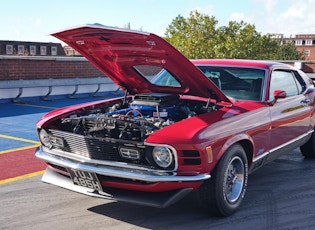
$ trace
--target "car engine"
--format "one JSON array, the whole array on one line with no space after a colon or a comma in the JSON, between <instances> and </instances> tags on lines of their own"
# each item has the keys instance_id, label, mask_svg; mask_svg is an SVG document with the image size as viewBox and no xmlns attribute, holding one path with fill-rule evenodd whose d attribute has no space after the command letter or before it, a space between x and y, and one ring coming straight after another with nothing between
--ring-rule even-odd
<instances>
[{"instance_id":1,"label":"car engine","mask_svg":"<svg viewBox=\"0 0 315 230\"><path fill-rule=\"evenodd\" d=\"M160 129L183 119L185 119L207 111L211 110L204 101L193 101L181 100L179 95L171 94L140 94L134 96L130 103L121 103L113 105L109 107L99 109L91 110L82 114L78 114L72 115L66 118L62 118L62 129L65 131L89 137L106 138L141 142L151 134Z\"/></svg>"}]
</instances>

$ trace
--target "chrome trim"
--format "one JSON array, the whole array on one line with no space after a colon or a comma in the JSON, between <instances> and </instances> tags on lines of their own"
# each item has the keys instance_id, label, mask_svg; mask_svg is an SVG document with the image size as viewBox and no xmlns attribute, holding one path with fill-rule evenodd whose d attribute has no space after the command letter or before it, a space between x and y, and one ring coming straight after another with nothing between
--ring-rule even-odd
<instances>
[{"instance_id":1,"label":"chrome trim","mask_svg":"<svg viewBox=\"0 0 315 230\"><path fill-rule=\"evenodd\" d=\"M178 168L178 161L177 152L175 148L169 145L165 144L160 144L152 143L144 142L144 145L151 146L153 147L158 146L165 147L171 149L174 159L175 165L173 171L176 171Z\"/></svg>"},{"instance_id":2,"label":"chrome trim","mask_svg":"<svg viewBox=\"0 0 315 230\"><path fill-rule=\"evenodd\" d=\"M253 158L253 162L255 162L265 157L273 152L274 152L280 149L285 147L286 146L290 145L290 144L295 142L308 136L309 135L313 135L311 134L315 131L313 130L308 131L307 133L300 136L288 142L286 142L286 143L279 146L268 151L263 153L254 159Z\"/></svg>"},{"instance_id":3,"label":"chrome trim","mask_svg":"<svg viewBox=\"0 0 315 230\"><path fill-rule=\"evenodd\" d=\"M112 161L91 159L87 157L68 152L58 149L50 149L44 146L41 146L42 150L43 151L51 155L54 155L63 158L69 159L73 161L82 163L91 164L114 167L120 167L127 168L131 170L141 170L151 172L168 173L172 173L175 171L173 170L166 170L152 169L148 167L147 168L141 165L133 164L125 162Z\"/></svg>"},{"instance_id":4,"label":"chrome trim","mask_svg":"<svg viewBox=\"0 0 315 230\"><path fill-rule=\"evenodd\" d=\"M261 159L270 154L270 151L266 151L268 152L265 152L260 155L256 158L253 159L253 162L255 162Z\"/></svg>"},{"instance_id":5,"label":"chrome trim","mask_svg":"<svg viewBox=\"0 0 315 230\"><path fill-rule=\"evenodd\" d=\"M66 157L78 161L95 163L105 165L119 165L124 164L127 168L141 169L151 171L175 172L178 168L178 161L177 152L175 148L169 145L165 144L159 144L143 142L132 142L131 147L134 148L136 144L138 148L143 148L143 149L147 146L155 147L156 146L160 146L165 147L171 150L174 158L174 167L168 170L162 169L152 169L143 165L129 164L131 163L112 161L108 160L92 159L85 154L75 152L77 149L81 149L83 153L88 153L89 151L85 141L85 136L71 133L69 133L59 130L55 130L49 129L49 135L56 137L60 137L67 141L71 141L71 145L76 146L72 153L70 152L56 148L51 149L43 145L43 148L46 152L63 157ZM128 141L122 143L126 146L121 148L128 148ZM113 139L108 142L117 142ZM117 152L121 155L119 148Z\"/></svg>"},{"instance_id":6,"label":"chrome trim","mask_svg":"<svg viewBox=\"0 0 315 230\"><path fill-rule=\"evenodd\" d=\"M157 171L149 171L132 169L124 167L111 166L107 166L85 162L80 162L55 155L43 151L40 147L36 149L35 156L40 159L52 164L67 168L72 168L85 171L94 172L97 174L106 176L136 180L148 182L189 182L206 180L210 178L210 174L202 174L191 176L177 176L176 173L172 173Z\"/></svg>"}]
</instances>

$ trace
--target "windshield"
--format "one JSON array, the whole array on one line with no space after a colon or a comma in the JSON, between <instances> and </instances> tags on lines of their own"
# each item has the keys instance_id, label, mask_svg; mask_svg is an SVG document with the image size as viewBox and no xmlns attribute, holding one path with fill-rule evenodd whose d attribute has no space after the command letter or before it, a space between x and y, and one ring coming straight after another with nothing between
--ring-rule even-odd
<instances>
[{"instance_id":1,"label":"windshield","mask_svg":"<svg viewBox=\"0 0 315 230\"><path fill-rule=\"evenodd\" d=\"M250 100L261 101L263 97L263 88L265 80L265 69L250 68L238 67L214 66L197 66L207 78L213 82L226 96L231 97L235 99L246 100ZM150 81L152 85L171 87L178 88L182 87L181 83L172 73L165 69L161 67L148 65L139 65L134 67L137 72Z\"/></svg>"},{"instance_id":2,"label":"windshield","mask_svg":"<svg viewBox=\"0 0 315 230\"><path fill-rule=\"evenodd\" d=\"M154 78L151 82L153 84L161 86L179 87L181 87L181 86L178 80L170 73L165 69L162 69Z\"/></svg>"},{"instance_id":3,"label":"windshield","mask_svg":"<svg viewBox=\"0 0 315 230\"><path fill-rule=\"evenodd\" d=\"M134 66L134 69L142 76L149 80L150 80L151 84L160 86L175 87L181 87L181 85L177 79L167 70L161 67L148 65L136 65L138 66Z\"/></svg>"},{"instance_id":4,"label":"windshield","mask_svg":"<svg viewBox=\"0 0 315 230\"><path fill-rule=\"evenodd\" d=\"M263 88L265 76L265 70L260 69L237 67L213 66L197 66L209 79L215 83L217 87L223 91L226 95L235 99L261 101L263 96Z\"/></svg>"}]
</instances>

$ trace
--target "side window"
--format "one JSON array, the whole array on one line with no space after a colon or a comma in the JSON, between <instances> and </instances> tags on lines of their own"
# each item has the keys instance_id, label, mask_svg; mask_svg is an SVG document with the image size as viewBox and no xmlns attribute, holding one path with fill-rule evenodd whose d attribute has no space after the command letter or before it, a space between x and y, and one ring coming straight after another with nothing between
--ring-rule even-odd
<instances>
[{"instance_id":1,"label":"side window","mask_svg":"<svg viewBox=\"0 0 315 230\"><path fill-rule=\"evenodd\" d=\"M294 71L294 74L297 81L297 85L299 89L300 94L301 93L305 91L307 87L305 82L298 71Z\"/></svg>"},{"instance_id":2,"label":"side window","mask_svg":"<svg viewBox=\"0 0 315 230\"><path fill-rule=\"evenodd\" d=\"M302 87L298 81L295 78L294 74L290 71L287 71L277 70L272 72L271 78L269 95L269 99L271 100L275 99L273 95L275 90L282 90L286 91L288 97L291 96L297 95L302 92Z\"/></svg>"}]
</instances>

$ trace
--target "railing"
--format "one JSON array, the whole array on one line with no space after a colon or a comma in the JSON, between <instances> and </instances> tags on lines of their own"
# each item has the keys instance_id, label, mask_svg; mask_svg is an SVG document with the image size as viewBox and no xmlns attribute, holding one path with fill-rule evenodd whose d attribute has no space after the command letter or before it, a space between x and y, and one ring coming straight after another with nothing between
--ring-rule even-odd
<instances>
[{"instance_id":1,"label":"railing","mask_svg":"<svg viewBox=\"0 0 315 230\"><path fill-rule=\"evenodd\" d=\"M29 80L6 80L0 81L0 89L18 89L18 92L16 96L12 101L16 103L20 101L19 100L23 95L24 89L29 88L36 88L40 87L43 88L47 88L47 93L41 97L45 100L49 100L49 96L52 94L54 87L64 87L62 86L69 87L71 86L75 88L69 95L70 98L74 98L80 87L95 85L98 88L91 93L93 97L97 95L100 90L102 85L110 85L111 91L117 90L118 86L114 85L114 84L109 78L101 77L97 77L95 78L78 78L56 79L51 79Z\"/></svg>"}]
</instances>

